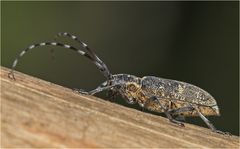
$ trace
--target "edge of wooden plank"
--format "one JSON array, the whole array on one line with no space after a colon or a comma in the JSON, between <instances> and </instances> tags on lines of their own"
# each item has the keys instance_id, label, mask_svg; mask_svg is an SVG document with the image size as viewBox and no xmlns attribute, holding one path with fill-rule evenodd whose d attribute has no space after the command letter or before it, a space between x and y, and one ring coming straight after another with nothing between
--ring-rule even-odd
<instances>
[{"instance_id":1,"label":"edge of wooden plank","mask_svg":"<svg viewBox=\"0 0 240 149\"><path fill-rule=\"evenodd\" d=\"M109 102L93 96L85 96L73 93L71 89L68 89L58 85L29 76L19 72L15 72L16 81L10 80L7 76L9 69L1 67L1 141L1 145L5 147L21 147L25 146L32 147L117 147L229 147L234 148L239 146L239 137L235 136L229 136L213 133L208 129L189 124L182 128L170 123L166 118L149 114ZM29 140L14 133L13 128L18 128L20 134L25 135ZM27 115L25 111L31 111L36 115ZM63 129L70 129L70 131L59 132ZM55 113L59 113L53 116L47 113ZM75 121L68 117L72 117L79 120ZM35 112L34 106L40 110ZM10 110L14 111L18 114L14 115ZM63 112L68 110L70 114ZM41 114L45 114L45 117L41 117ZM6 142L10 139L15 141ZM79 118L85 120L80 122ZM38 135L44 132L44 135ZM85 112L89 114L82 114ZM52 121L48 121L50 118ZM61 124L63 122L66 124Z\"/></svg>"}]
</instances>

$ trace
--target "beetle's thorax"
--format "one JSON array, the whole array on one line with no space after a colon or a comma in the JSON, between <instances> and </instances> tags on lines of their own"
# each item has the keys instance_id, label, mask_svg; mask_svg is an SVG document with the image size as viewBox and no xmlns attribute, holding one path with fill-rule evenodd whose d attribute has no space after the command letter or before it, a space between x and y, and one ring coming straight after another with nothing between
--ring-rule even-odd
<instances>
[{"instance_id":1,"label":"beetle's thorax","mask_svg":"<svg viewBox=\"0 0 240 149\"><path fill-rule=\"evenodd\" d=\"M111 77L113 78L110 80L112 85L125 85L127 83L135 83L140 85L141 83L141 78L137 77L133 75L125 74L115 74Z\"/></svg>"}]
</instances>

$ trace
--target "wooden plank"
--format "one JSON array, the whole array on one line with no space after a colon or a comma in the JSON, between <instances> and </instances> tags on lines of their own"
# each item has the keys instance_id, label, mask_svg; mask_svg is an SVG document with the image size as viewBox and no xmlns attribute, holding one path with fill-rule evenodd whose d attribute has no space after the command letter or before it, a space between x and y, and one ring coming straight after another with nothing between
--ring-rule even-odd
<instances>
[{"instance_id":1,"label":"wooden plank","mask_svg":"<svg viewBox=\"0 0 240 149\"><path fill-rule=\"evenodd\" d=\"M85 96L75 93L70 89L23 74L19 72L15 72L16 81L10 80L7 76L9 69L1 67L1 147L90 147L160 147L195 147L202 148L206 147L239 148L239 137L235 136L229 136L213 133L208 129L193 125L187 123L184 128L177 126L169 122L166 118L149 114L129 108L91 96Z\"/></svg>"}]
</instances>

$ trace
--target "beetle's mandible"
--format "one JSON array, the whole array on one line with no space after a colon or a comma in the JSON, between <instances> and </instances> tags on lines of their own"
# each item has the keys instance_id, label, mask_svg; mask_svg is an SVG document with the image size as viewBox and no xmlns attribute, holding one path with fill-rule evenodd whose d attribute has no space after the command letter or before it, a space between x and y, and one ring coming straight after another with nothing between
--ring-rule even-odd
<instances>
[{"instance_id":1,"label":"beetle's mandible","mask_svg":"<svg viewBox=\"0 0 240 149\"><path fill-rule=\"evenodd\" d=\"M70 49L87 58L91 60L105 77L107 80L97 87L97 88L90 91L86 91L79 89L78 92L82 94L93 95L102 91L106 90L112 93L112 95L120 94L128 103L133 104L137 103L142 107L147 109L153 111L164 113L170 121L179 125L184 126L184 124L175 118L183 118L186 116L199 116L207 125L212 131L217 132L221 132L216 129L213 125L205 116L213 115L214 116L219 116L220 114L218 106L215 99L207 92L200 88L191 84L179 81L155 77L153 76L145 76L141 78L133 75L125 74L111 74L108 68L102 60L83 42L77 38L77 37L66 32L62 33L58 33L54 41L52 42L44 42L32 45L27 48L20 53L18 57L14 60L11 71L8 76L12 79L15 79L13 72L20 58L27 52L39 46L56 46L65 48ZM65 44L59 42L55 42L57 37L61 37L63 36L68 37L78 42L84 50Z\"/></svg>"}]
</instances>

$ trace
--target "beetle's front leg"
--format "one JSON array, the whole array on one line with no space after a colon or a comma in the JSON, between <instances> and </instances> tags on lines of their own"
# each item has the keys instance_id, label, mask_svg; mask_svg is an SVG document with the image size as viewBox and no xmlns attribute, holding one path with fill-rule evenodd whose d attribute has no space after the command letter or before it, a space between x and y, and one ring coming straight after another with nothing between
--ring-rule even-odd
<instances>
[{"instance_id":1,"label":"beetle's front leg","mask_svg":"<svg viewBox=\"0 0 240 149\"><path fill-rule=\"evenodd\" d=\"M107 92L106 97L107 95L107 99L108 98L111 100L115 99L118 94L118 92L111 89L110 88Z\"/></svg>"},{"instance_id":2,"label":"beetle's front leg","mask_svg":"<svg viewBox=\"0 0 240 149\"><path fill-rule=\"evenodd\" d=\"M108 90L106 95L107 95L108 98L110 98L110 100L113 100L120 94L119 91L121 87L120 85L118 86L113 87Z\"/></svg>"},{"instance_id":3,"label":"beetle's front leg","mask_svg":"<svg viewBox=\"0 0 240 149\"><path fill-rule=\"evenodd\" d=\"M120 93L120 94L125 101L129 104L136 104L137 102L135 98L128 96L121 92Z\"/></svg>"},{"instance_id":4,"label":"beetle's front leg","mask_svg":"<svg viewBox=\"0 0 240 149\"><path fill-rule=\"evenodd\" d=\"M81 94L90 95L94 95L95 94L103 91L113 87L117 85L108 85L107 81L104 82L95 89L90 91L85 91L81 89L72 89L75 91Z\"/></svg>"}]
</instances>

